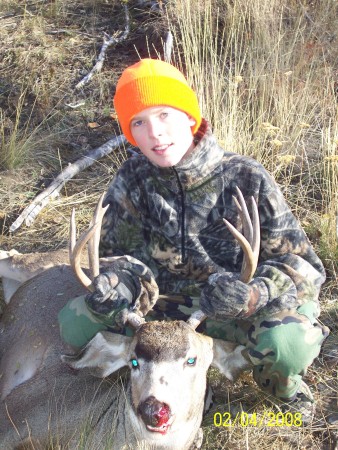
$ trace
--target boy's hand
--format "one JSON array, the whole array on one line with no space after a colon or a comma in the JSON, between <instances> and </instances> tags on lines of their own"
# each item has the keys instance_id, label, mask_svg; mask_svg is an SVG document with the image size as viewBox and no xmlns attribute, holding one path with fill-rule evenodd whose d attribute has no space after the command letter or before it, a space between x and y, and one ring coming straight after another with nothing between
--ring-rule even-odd
<instances>
[{"instance_id":1,"label":"boy's hand","mask_svg":"<svg viewBox=\"0 0 338 450\"><path fill-rule=\"evenodd\" d=\"M202 290L200 304L202 311L212 319L219 320L230 318L244 318L248 317L255 312L260 306L266 302L267 290L261 283L255 283L254 278L248 285L239 280L240 273L224 273L222 274L214 274L210 276L206 287Z\"/></svg>"},{"instance_id":2,"label":"boy's hand","mask_svg":"<svg viewBox=\"0 0 338 450\"><path fill-rule=\"evenodd\" d=\"M156 282L152 273L144 264L132 257L126 256L115 258L107 263L110 265L94 279L93 284L95 291L86 297L86 303L88 307L94 314L104 316L108 319L117 320L126 314L116 315L121 311L127 309L137 313L142 317L155 305L158 295L158 290Z\"/></svg>"}]
</instances>

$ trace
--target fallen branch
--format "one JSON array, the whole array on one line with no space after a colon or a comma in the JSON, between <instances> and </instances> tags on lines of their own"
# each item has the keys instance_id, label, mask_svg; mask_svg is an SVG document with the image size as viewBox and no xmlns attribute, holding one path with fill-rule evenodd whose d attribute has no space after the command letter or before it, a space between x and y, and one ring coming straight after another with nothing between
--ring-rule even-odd
<instances>
[{"instance_id":1,"label":"fallen branch","mask_svg":"<svg viewBox=\"0 0 338 450\"><path fill-rule=\"evenodd\" d=\"M90 81L94 74L101 71L105 58L108 47L112 45L112 44L116 44L126 39L129 33L130 29L130 20L127 6L125 3L124 6L126 21L125 31L121 35L120 37L111 37L105 33L102 47L96 63L90 72L76 85L76 90L81 88Z\"/></svg>"},{"instance_id":2,"label":"fallen branch","mask_svg":"<svg viewBox=\"0 0 338 450\"><path fill-rule=\"evenodd\" d=\"M90 166L97 160L107 155L121 145L127 142L124 136L120 135L108 141L101 146L93 150L87 155L66 167L45 190L38 195L30 205L26 207L20 215L10 227L10 232L15 232L21 226L24 221L28 227L32 224L39 213L48 203L52 199L56 198L66 182L71 179L76 175ZM128 10L126 4L124 5L126 20L125 30L120 37L110 37L105 34L104 43L102 47L97 61L91 72L76 85L77 90L90 81L94 74L102 69L103 64L107 50L110 45L118 43L127 38L130 30L130 20ZM173 38L171 32L168 31L164 48L164 59L170 63L173 45ZM71 108L77 108L84 103L73 104L66 105ZM128 146L127 150L134 155L139 155ZM162 2L159 2L160 9L162 9Z\"/></svg>"},{"instance_id":3,"label":"fallen branch","mask_svg":"<svg viewBox=\"0 0 338 450\"><path fill-rule=\"evenodd\" d=\"M10 227L10 232L14 232L21 226L24 221L27 226L30 226L40 212L48 203L52 199L56 198L65 183L76 175L90 166L97 160L111 153L113 150L127 142L123 134L112 139L111 139L101 146L93 150L87 155L82 157L74 163L68 165L45 190L38 195L30 205L26 207L20 215ZM131 150L130 151L135 154L137 153Z\"/></svg>"}]
</instances>

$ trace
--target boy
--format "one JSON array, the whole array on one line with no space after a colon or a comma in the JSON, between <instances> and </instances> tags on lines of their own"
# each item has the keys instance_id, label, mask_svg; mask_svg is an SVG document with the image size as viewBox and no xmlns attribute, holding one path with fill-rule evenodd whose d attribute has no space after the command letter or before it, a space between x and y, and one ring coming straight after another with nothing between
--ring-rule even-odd
<instances>
[{"instance_id":1,"label":"boy","mask_svg":"<svg viewBox=\"0 0 338 450\"><path fill-rule=\"evenodd\" d=\"M139 148L143 155L125 162L110 185L103 204L110 205L105 217L101 238L102 256L127 255L136 259L122 258L95 279L96 291L82 302L82 313L77 305L78 326L71 317L75 307L71 302L60 315L61 331L64 339L74 345L81 346L102 328L124 333L123 324L119 322L117 312L127 306L140 311L140 288L146 289L145 278L154 277L162 295L174 296L183 304L167 302L163 312L163 302L154 306L153 316L185 319L195 309L201 309L210 317L205 325L207 334L246 345L246 357L252 365L254 379L263 390L286 402L298 401L308 403L313 400L309 389L302 379L308 367L319 353L321 345L329 330L316 321L319 314L318 294L325 277L324 269L274 181L260 164L250 158L226 151L219 147L208 124L201 116L197 98L184 77L174 66L158 60L144 59L125 69L117 85L114 104L122 130L128 141ZM233 198L237 185L245 197L253 196L258 204L261 230L261 246L258 267L251 282L246 284L238 280L243 252L223 223L224 217L240 230L241 223ZM85 335L78 330L86 327ZM73 327L66 326L69 318Z\"/></svg>"}]
</instances>

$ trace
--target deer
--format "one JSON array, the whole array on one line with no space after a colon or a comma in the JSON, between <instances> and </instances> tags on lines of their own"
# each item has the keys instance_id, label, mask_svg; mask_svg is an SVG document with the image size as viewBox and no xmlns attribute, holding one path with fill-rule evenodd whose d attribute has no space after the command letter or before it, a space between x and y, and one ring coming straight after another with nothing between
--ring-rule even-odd
<instances>
[{"instance_id":1,"label":"deer","mask_svg":"<svg viewBox=\"0 0 338 450\"><path fill-rule=\"evenodd\" d=\"M212 338L195 330L207 317L202 311L195 311L187 321L149 321L132 311L128 311L126 321L135 331L132 337L104 331L97 333L79 353L60 340L56 315L68 300L93 290L93 278L100 272L100 266L110 262L98 257L98 245L101 222L104 212L101 199L88 230L75 242L75 220L72 214L69 264L61 263L36 274L19 286L6 307L0 323L0 450L39 449L49 448L118 450L127 449L184 450L201 448L203 436L201 426L207 393L207 372L210 366L215 367L232 382L241 371L249 367L241 345ZM252 197L252 222L242 194L237 190L239 200L234 197L242 221L243 235L225 220L225 224L243 248L244 256L241 274L242 281L249 282L257 265L260 239L257 205ZM81 265L81 252L88 245L89 274ZM12 261L10 255L7 272Z\"/></svg>"},{"instance_id":2,"label":"deer","mask_svg":"<svg viewBox=\"0 0 338 450\"><path fill-rule=\"evenodd\" d=\"M69 253L67 248L61 248L56 250L47 252L36 252L23 254L14 249L8 251L0 250L0 272L3 290L3 295L5 303L8 304L16 291L22 284L42 272L50 268L64 264L67 264L69 260Z\"/></svg>"}]
</instances>

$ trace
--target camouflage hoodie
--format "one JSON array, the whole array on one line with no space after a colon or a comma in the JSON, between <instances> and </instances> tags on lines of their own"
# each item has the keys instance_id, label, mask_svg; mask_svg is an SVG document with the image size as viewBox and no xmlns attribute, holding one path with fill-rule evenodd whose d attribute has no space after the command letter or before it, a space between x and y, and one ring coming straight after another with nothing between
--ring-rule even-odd
<instances>
[{"instance_id":1,"label":"camouflage hoodie","mask_svg":"<svg viewBox=\"0 0 338 450\"><path fill-rule=\"evenodd\" d=\"M133 157L124 163L111 183L105 201L111 205L106 214L101 237L101 255L130 255L140 260L153 271L161 294L182 296L189 307L189 298L200 294L202 288L208 285L208 276L218 272L240 272L243 255L240 247L223 223L224 217L241 231L241 222L232 196L236 194L235 186L239 187L245 198L253 196L258 204L261 227L261 246L259 264L254 278L262 288L262 297L259 303L249 315L258 316L276 312L286 307L293 307L311 300L317 301L320 287L325 279L325 273L321 262L314 252L305 234L287 205L277 185L262 166L253 159L223 150L218 143L204 120L201 127L204 133L193 152L174 167L160 168L143 156Z\"/></svg>"}]
</instances>

